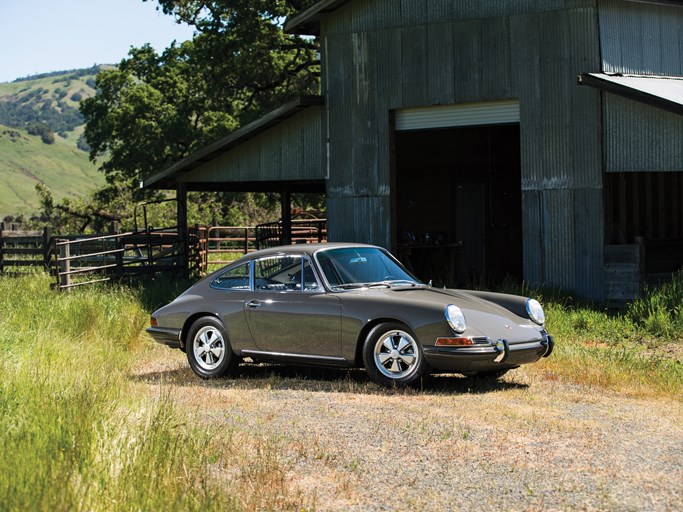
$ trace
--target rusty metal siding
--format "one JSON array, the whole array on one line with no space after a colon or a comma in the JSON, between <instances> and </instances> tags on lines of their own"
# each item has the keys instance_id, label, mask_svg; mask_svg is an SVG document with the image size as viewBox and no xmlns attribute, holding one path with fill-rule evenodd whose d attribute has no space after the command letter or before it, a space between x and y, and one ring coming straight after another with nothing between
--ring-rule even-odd
<instances>
[{"instance_id":1,"label":"rusty metal siding","mask_svg":"<svg viewBox=\"0 0 683 512\"><path fill-rule=\"evenodd\" d=\"M325 179L324 148L322 131L323 121L323 111L321 107L314 107L304 111L222 155L197 168L186 176L192 181L229 183L255 181L320 180Z\"/></svg>"},{"instance_id":2,"label":"rusty metal siding","mask_svg":"<svg viewBox=\"0 0 683 512\"><path fill-rule=\"evenodd\" d=\"M638 74L650 74L672 76L683 76L683 8L674 6L657 5L615 0L599 0L600 36L602 48L602 71L609 73Z\"/></svg>"},{"instance_id":3,"label":"rusty metal siding","mask_svg":"<svg viewBox=\"0 0 683 512\"><path fill-rule=\"evenodd\" d=\"M401 52L402 56L402 72L403 102L405 106L419 106L425 103L425 87L429 80L427 66L427 31L424 25L410 26L403 29L402 36Z\"/></svg>"},{"instance_id":4,"label":"rusty metal siding","mask_svg":"<svg viewBox=\"0 0 683 512\"><path fill-rule=\"evenodd\" d=\"M328 239L332 241L357 242L369 242L389 248L391 244L390 232L391 214L390 196L369 196L367 197L336 197L328 198L327 205L328 227ZM331 224L328 219L335 219Z\"/></svg>"},{"instance_id":5,"label":"rusty metal siding","mask_svg":"<svg viewBox=\"0 0 683 512\"><path fill-rule=\"evenodd\" d=\"M402 3L376 0L373 4L376 18L364 21L375 28L364 31L360 21L351 27L342 14L337 25L334 13L323 22L323 35L328 47L326 67L331 145L328 193L329 240L351 240L391 245L391 167L389 113L398 109L490 100L519 100L524 230L523 234L525 279L532 283L558 287L600 300L603 287L602 241L603 237L601 123L600 94L591 88L576 86L576 75L600 68L598 21L595 1L533 2L428 2L425 11L405 13ZM349 2L349 6L366 2Z\"/></svg>"},{"instance_id":6,"label":"rusty metal siding","mask_svg":"<svg viewBox=\"0 0 683 512\"><path fill-rule=\"evenodd\" d=\"M511 40L515 51L513 59L513 85L519 95L521 124L522 189L601 188L600 94L575 85L575 76L585 66L599 66L599 54L594 10L579 9L566 12L536 14L511 18ZM544 28L530 36L528 31L534 26Z\"/></svg>"},{"instance_id":7,"label":"rusty metal siding","mask_svg":"<svg viewBox=\"0 0 683 512\"><path fill-rule=\"evenodd\" d=\"M611 0L601 2L600 18L601 26L601 39L603 47L603 70L606 72L679 76L683 73L683 63L681 57L681 49L683 45L683 35L681 28L683 21L683 9L670 6L635 4Z\"/></svg>"},{"instance_id":8,"label":"rusty metal siding","mask_svg":"<svg viewBox=\"0 0 683 512\"><path fill-rule=\"evenodd\" d=\"M523 15L536 12L550 12L595 6L596 0L471 0L466 2L450 0L387 0L361 1L350 1L325 17L321 20L321 33L329 36L349 33L445 22L457 22L467 20L481 20L500 17Z\"/></svg>"},{"instance_id":9,"label":"rusty metal siding","mask_svg":"<svg viewBox=\"0 0 683 512\"><path fill-rule=\"evenodd\" d=\"M607 172L647 172L670 171L683 172L683 116L669 112L609 93L604 93L604 109L605 167Z\"/></svg>"},{"instance_id":10,"label":"rusty metal siding","mask_svg":"<svg viewBox=\"0 0 683 512\"><path fill-rule=\"evenodd\" d=\"M603 232L600 94L575 85L575 76L583 69L596 69L599 65L597 17L594 9L575 9L550 13L538 13L511 18L512 74L512 89L519 95L522 172L524 275L527 281L556 287L600 300L603 292Z\"/></svg>"},{"instance_id":11,"label":"rusty metal siding","mask_svg":"<svg viewBox=\"0 0 683 512\"><path fill-rule=\"evenodd\" d=\"M481 39L482 51L480 64L482 71L480 94L482 100L511 98L511 69L510 56L511 50L509 17L498 17L482 20L481 27Z\"/></svg>"},{"instance_id":12,"label":"rusty metal siding","mask_svg":"<svg viewBox=\"0 0 683 512\"><path fill-rule=\"evenodd\" d=\"M602 190L585 189L525 190L523 194L524 253L524 275L526 281L563 291L569 291L601 301L603 290L603 243Z\"/></svg>"},{"instance_id":13,"label":"rusty metal siding","mask_svg":"<svg viewBox=\"0 0 683 512\"><path fill-rule=\"evenodd\" d=\"M453 47L458 50L454 52L454 75L452 79L454 86L454 94L456 103L477 101L482 82L483 69L481 65L483 52L484 52L481 35L481 20L457 22L453 26Z\"/></svg>"},{"instance_id":14,"label":"rusty metal siding","mask_svg":"<svg viewBox=\"0 0 683 512\"><path fill-rule=\"evenodd\" d=\"M455 103L454 88L455 84L454 77L454 61L453 56L455 52L452 30L453 25L449 23L441 23L430 26L427 35L427 55L426 60L428 99L429 103L434 105Z\"/></svg>"},{"instance_id":15,"label":"rusty metal siding","mask_svg":"<svg viewBox=\"0 0 683 512\"><path fill-rule=\"evenodd\" d=\"M407 27L425 23L429 20L427 17L429 13L427 7L429 0L400 0L396 2L400 8L402 24Z\"/></svg>"}]
</instances>

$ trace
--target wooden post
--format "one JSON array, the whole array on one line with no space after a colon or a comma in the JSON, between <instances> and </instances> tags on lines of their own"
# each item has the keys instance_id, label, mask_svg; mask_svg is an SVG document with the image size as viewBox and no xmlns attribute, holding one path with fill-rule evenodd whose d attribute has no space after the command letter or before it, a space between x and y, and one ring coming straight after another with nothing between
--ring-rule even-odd
<instances>
[{"instance_id":1,"label":"wooden post","mask_svg":"<svg viewBox=\"0 0 683 512\"><path fill-rule=\"evenodd\" d=\"M292 243L292 229L291 206L291 194L288 188L286 186L281 193L281 217L282 221L280 242L284 245L288 245Z\"/></svg>"},{"instance_id":2,"label":"wooden post","mask_svg":"<svg viewBox=\"0 0 683 512\"><path fill-rule=\"evenodd\" d=\"M123 260L124 253L122 249L126 248L125 247L125 242L123 236L119 236L115 239L116 241L115 246L117 250L121 251L115 253L116 265L115 273L119 279L123 277L124 273Z\"/></svg>"},{"instance_id":3,"label":"wooden post","mask_svg":"<svg viewBox=\"0 0 683 512\"><path fill-rule=\"evenodd\" d=\"M176 187L177 209L177 222L180 253L178 261L179 269L182 276L186 278L189 277L189 264L188 260L189 254L188 226L187 221L187 188L185 183L178 183Z\"/></svg>"},{"instance_id":4,"label":"wooden post","mask_svg":"<svg viewBox=\"0 0 683 512\"><path fill-rule=\"evenodd\" d=\"M66 290L70 290L71 281L70 272L70 244L66 243L59 245L59 255L60 259L58 273L58 285ZM57 240L59 241L66 242L66 240Z\"/></svg>"},{"instance_id":5,"label":"wooden post","mask_svg":"<svg viewBox=\"0 0 683 512\"><path fill-rule=\"evenodd\" d=\"M49 272L50 267L51 253L51 227L45 227L43 231L43 262L45 270Z\"/></svg>"},{"instance_id":6,"label":"wooden post","mask_svg":"<svg viewBox=\"0 0 683 512\"><path fill-rule=\"evenodd\" d=\"M1 275L4 271L4 242L3 235L4 227L4 222L0 222L0 273Z\"/></svg>"}]
</instances>

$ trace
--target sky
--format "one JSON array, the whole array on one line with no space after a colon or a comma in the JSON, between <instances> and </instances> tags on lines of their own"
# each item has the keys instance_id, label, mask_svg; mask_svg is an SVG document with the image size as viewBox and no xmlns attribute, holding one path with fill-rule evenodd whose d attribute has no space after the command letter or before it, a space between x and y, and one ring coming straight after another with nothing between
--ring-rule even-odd
<instances>
[{"instance_id":1,"label":"sky","mask_svg":"<svg viewBox=\"0 0 683 512\"><path fill-rule=\"evenodd\" d=\"M137 0L0 0L0 82L9 82L21 77L54 71L87 68L95 64L115 64L126 57L130 48L149 43L159 52L170 45L173 40L181 42L192 38L192 27L175 23L174 18L156 10L157 2Z\"/></svg>"}]
</instances>

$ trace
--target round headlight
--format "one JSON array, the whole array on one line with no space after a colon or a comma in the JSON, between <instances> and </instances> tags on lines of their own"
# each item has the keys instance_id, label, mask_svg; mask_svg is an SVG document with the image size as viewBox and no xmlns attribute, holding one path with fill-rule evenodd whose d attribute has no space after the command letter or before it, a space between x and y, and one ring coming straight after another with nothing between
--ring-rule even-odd
<instances>
[{"instance_id":1,"label":"round headlight","mask_svg":"<svg viewBox=\"0 0 683 512\"><path fill-rule=\"evenodd\" d=\"M542 307L538 301L534 299L527 299L526 304L526 310L528 314L530 319L537 324L542 325L545 323L545 315Z\"/></svg>"},{"instance_id":2,"label":"round headlight","mask_svg":"<svg viewBox=\"0 0 683 512\"><path fill-rule=\"evenodd\" d=\"M451 304L446 306L445 311L445 316L451 328L457 333L463 333L466 329L466 321L463 313L459 307Z\"/></svg>"}]
</instances>

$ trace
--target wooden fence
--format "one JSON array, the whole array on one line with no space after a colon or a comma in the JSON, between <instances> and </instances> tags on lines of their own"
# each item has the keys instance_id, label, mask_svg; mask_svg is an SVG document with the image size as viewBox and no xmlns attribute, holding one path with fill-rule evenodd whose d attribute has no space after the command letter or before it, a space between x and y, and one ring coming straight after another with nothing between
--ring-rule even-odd
<instances>
[{"instance_id":1,"label":"wooden fence","mask_svg":"<svg viewBox=\"0 0 683 512\"><path fill-rule=\"evenodd\" d=\"M39 231L22 230L16 225L6 225L3 221L0 225L0 273L17 273L29 268L37 268L48 269L53 249L49 227Z\"/></svg>"},{"instance_id":2,"label":"wooden fence","mask_svg":"<svg viewBox=\"0 0 683 512\"><path fill-rule=\"evenodd\" d=\"M196 256L198 245L195 237L191 236L189 241L182 240L175 229L167 229L94 236L64 237L55 240L56 249L53 267L59 289L65 289L117 279L144 276L155 276L161 273L170 273L180 275L188 275L197 271L199 267Z\"/></svg>"},{"instance_id":3,"label":"wooden fence","mask_svg":"<svg viewBox=\"0 0 683 512\"><path fill-rule=\"evenodd\" d=\"M30 267L38 267L48 271L55 277L57 289L67 290L80 286L118 279L147 275L154 276L160 273L170 273L188 276L206 274L210 269L227 263L239 255L281 243L281 223L272 223L254 227L230 226L196 227L189 230L187 239L181 239L176 228L154 229L111 234L50 236L50 230L30 231L7 228L0 224L0 273L17 274ZM326 240L325 220L296 219L292 223L292 243L318 242Z\"/></svg>"}]
</instances>

